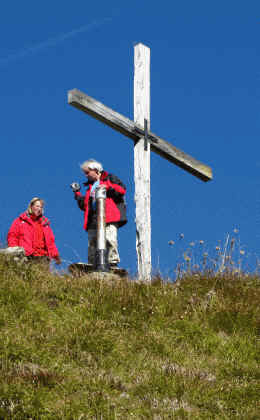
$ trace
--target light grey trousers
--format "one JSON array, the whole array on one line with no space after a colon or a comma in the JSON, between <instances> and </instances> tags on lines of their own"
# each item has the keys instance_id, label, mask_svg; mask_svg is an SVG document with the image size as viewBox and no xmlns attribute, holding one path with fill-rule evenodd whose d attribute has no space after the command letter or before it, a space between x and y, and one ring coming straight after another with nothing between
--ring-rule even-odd
<instances>
[{"instance_id":1,"label":"light grey trousers","mask_svg":"<svg viewBox=\"0 0 260 420\"><path fill-rule=\"evenodd\" d=\"M118 264L120 261L118 250L118 245L117 232L118 228L112 224L108 224L106 227L106 239L108 254L108 264ZM96 229L88 229L88 263L95 265L96 254L97 246L97 234Z\"/></svg>"}]
</instances>

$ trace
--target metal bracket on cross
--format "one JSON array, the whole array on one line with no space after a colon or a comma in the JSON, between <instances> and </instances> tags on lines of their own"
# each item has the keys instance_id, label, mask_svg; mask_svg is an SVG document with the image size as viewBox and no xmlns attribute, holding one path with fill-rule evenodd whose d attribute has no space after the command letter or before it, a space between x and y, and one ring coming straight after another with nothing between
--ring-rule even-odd
<instances>
[{"instance_id":1,"label":"metal bracket on cross","mask_svg":"<svg viewBox=\"0 0 260 420\"><path fill-rule=\"evenodd\" d=\"M158 141L148 130L148 123L147 119L144 119L144 129L140 128L139 126L135 126L135 129L136 133L137 133L143 137L144 137L145 142L144 143L144 148L146 152L147 150L148 141L152 143L158 143Z\"/></svg>"},{"instance_id":2,"label":"metal bracket on cross","mask_svg":"<svg viewBox=\"0 0 260 420\"><path fill-rule=\"evenodd\" d=\"M144 119L144 148L146 152L148 148L148 128L147 119Z\"/></svg>"}]
</instances>

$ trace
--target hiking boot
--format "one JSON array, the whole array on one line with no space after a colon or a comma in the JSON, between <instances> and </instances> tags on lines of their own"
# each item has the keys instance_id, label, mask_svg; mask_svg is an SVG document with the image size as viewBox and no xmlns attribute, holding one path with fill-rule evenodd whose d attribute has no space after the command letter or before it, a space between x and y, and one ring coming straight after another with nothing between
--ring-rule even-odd
<instances>
[{"instance_id":1,"label":"hiking boot","mask_svg":"<svg viewBox=\"0 0 260 420\"><path fill-rule=\"evenodd\" d=\"M110 269L114 270L115 269L119 269L118 264L116 263L110 263L109 266Z\"/></svg>"}]
</instances>

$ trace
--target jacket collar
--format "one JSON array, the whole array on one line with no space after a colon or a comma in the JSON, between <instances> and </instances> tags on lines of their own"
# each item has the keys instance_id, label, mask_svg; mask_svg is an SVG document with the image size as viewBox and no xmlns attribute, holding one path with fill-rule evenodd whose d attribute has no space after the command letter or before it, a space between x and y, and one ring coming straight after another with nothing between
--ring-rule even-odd
<instances>
[{"instance_id":1,"label":"jacket collar","mask_svg":"<svg viewBox=\"0 0 260 420\"><path fill-rule=\"evenodd\" d=\"M32 224L33 222L28 212L27 211L23 213L19 216L20 219L29 223ZM44 226L48 225L49 224L50 224L49 220L44 216L43 216L39 219L41 220L41 224Z\"/></svg>"}]
</instances>

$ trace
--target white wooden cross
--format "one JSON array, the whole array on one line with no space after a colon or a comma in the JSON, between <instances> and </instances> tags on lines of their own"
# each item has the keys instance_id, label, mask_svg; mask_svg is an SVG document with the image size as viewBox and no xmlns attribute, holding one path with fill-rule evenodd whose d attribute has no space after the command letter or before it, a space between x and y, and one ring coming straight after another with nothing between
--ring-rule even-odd
<instances>
[{"instance_id":1,"label":"white wooden cross","mask_svg":"<svg viewBox=\"0 0 260 420\"><path fill-rule=\"evenodd\" d=\"M150 149L164 158L204 181L212 180L212 172L211 168L188 155L154 134L150 132L150 49L146 46L140 43L134 47L134 121L132 121L78 90L74 89L68 92L68 103L90 115L125 135L134 141L135 203L136 201L136 244L138 268L138 278L143 281L151 281L151 228L150 205Z\"/></svg>"}]
</instances>

